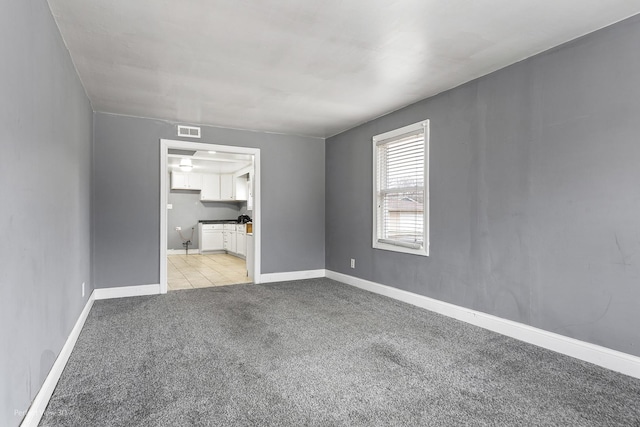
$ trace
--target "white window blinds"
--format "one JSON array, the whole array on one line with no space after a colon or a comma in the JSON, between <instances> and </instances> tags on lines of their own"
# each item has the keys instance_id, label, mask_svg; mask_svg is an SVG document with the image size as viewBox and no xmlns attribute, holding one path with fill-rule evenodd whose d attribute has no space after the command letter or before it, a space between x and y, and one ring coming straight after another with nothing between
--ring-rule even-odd
<instances>
[{"instance_id":1,"label":"white window blinds","mask_svg":"<svg viewBox=\"0 0 640 427\"><path fill-rule=\"evenodd\" d=\"M425 252L427 207L428 207L426 186L427 178L427 140L428 122L423 122L374 137L374 166L376 170L375 191L375 212L374 247L393 250L393 247L408 249L402 252Z\"/></svg>"}]
</instances>

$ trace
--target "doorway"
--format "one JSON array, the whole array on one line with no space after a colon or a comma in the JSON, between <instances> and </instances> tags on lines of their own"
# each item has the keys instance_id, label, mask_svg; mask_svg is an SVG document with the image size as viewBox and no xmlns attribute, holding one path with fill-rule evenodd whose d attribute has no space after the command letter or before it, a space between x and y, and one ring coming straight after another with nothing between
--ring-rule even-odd
<instances>
[{"instance_id":1,"label":"doorway","mask_svg":"<svg viewBox=\"0 0 640 427\"><path fill-rule=\"evenodd\" d=\"M165 293L170 289L211 286L250 282L260 283L261 212L260 193L260 149L195 142L161 139L160 167L161 171L160 224L160 292ZM196 224L188 223L187 228L173 225L173 204L169 202L170 192L172 200L177 202L181 196L195 198L203 203L192 203L195 207L226 205L226 217L211 215L212 210L203 209ZM233 216L235 211L247 216L238 222ZM216 247L217 238L224 247ZM250 163L244 166L240 163L249 159ZM242 276L239 271L248 271L248 275ZM250 216L251 223L242 224ZM204 246L201 240L205 229ZM239 165L239 169L234 171L234 165ZM217 203L218 199L227 203ZM179 235L180 243L175 243Z\"/></svg>"}]
</instances>

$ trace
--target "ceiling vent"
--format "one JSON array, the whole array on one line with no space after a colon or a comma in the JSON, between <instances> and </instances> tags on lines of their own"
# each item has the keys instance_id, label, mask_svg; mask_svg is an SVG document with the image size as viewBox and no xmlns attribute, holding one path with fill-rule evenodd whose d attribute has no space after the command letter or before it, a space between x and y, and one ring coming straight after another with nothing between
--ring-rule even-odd
<instances>
[{"instance_id":1,"label":"ceiling vent","mask_svg":"<svg viewBox=\"0 0 640 427\"><path fill-rule=\"evenodd\" d=\"M199 127L186 126L178 125L178 136L183 137L197 138L201 138L201 128Z\"/></svg>"}]
</instances>

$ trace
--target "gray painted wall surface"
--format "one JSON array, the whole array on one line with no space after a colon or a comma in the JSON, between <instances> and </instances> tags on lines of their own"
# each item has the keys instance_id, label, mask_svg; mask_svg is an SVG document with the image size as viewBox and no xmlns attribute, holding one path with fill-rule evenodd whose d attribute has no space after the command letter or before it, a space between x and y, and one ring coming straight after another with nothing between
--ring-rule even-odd
<instances>
[{"instance_id":1,"label":"gray painted wall surface","mask_svg":"<svg viewBox=\"0 0 640 427\"><path fill-rule=\"evenodd\" d=\"M636 17L328 139L326 147L326 268L477 310L632 354L640 357L640 107L640 17ZM372 249L372 136L428 118L431 122L431 256L427 258ZM357 258L356 270L349 269L349 258Z\"/></svg>"},{"instance_id":2,"label":"gray painted wall surface","mask_svg":"<svg viewBox=\"0 0 640 427\"><path fill-rule=\"evenodd\" d=\"M246 202L242 203L238 202L204 202L200 201L200 192L185 190L170 190L168 196L168 203L172 204L173 208L167 211L168 235L167 245L169 249L184 249L183 241L175 227L179 225L182 229L182 234L186 240L191 236L191 227L194 227L192 243L188 248L199 249L198 220L236 219L240 215L242 211L246 212Z\"/></svg>"},{"instance_id":3,"label":"gray painted wall surface","mask_svg":"<svg viewBox=\"0 0 640 427\"><path fill-rule=\"evenodd\" d=\"M159 250L160 138L177 139L175 125L165 121L94 113L93 218L94 245L93 262L94 285L99 288L159 283ZM255 132L202 126L202 138L198 142L257 148L261 149L262 175L262 273L294 271L324 268L324 143L322 139Z\"/></svg>"},{"instance_id":4,"label":"gray painted wall surface","mask_svg":"<svg viewBox=\"0 0 640 427\"><path fill-rule=\"evenodd\" d=\"M42 384L78 318L92 290L90 279L90 179L92 124L92 110L46 2L12 0L3 2L0 17L0 147L0 300L0 426L17 426ZM86 297L81 297L81 284L86 283Z\"/></svg>"}]
</instances>

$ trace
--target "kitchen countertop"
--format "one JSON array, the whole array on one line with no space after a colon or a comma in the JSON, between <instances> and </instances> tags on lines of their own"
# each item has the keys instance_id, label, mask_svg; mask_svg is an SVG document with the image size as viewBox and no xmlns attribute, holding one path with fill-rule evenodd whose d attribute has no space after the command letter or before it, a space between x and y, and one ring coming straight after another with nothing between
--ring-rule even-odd
<instances>
[{"instance_id":1,"label":"kitchen countertop","mask_svg":"<svg viewBox=\"0 0 640 427\"><path fill-rule=\"evenodd\" d=\"M202 224L242 224L237 221L238 220L231 219L227 219L229 220L199 220L198 222Z\"/></svg>"},{"instance_id":2,"label":"kitchen countertop","mask_svg":"<svg viewBox=\"0 0 640 427\"><path fill-rule=\"evenodd\" d=\"M200 220L197 222L204 224L220 224L231 223L236 224L238 223L237 220L232 219L229 219L225 220Z\"/></svg>"}]
</instances>

